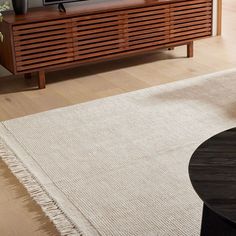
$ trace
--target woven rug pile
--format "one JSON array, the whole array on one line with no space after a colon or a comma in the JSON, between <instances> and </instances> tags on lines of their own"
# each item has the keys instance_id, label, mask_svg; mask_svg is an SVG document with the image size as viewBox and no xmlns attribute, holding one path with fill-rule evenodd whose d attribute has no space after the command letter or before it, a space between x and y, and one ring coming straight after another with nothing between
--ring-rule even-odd
<instances>
[{"instance_id":1,"label":"woven rug pile","mask_svg":"<svg viewBox=\"0 0 236 236\"><path fill-rule=\"evenodd\" d=\"M213 135L222 131L236 126L236 70L222 72L129 93L11 120L0 123L0 156L54 223L62 235L115 236L198 236L200 228L202 205L201 201L192 188L188 175L188 166L190 158L195 149L204 141Z\"/></svg>"}]
</instances>

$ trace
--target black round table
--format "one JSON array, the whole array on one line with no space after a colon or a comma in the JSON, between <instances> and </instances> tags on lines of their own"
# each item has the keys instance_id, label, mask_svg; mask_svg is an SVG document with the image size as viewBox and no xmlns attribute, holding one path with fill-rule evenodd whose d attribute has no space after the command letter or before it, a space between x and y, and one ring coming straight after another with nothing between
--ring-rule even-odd
<instances>
[{"instance_id":1,"label":"black round table","mask_svg":"<svg viewBox=\"0 0 236 236\"><path fill-rule=\"evenodd\" d=\"M201 231L201 236L236 236L236 127L218 134L201 144L194 153L190 161L189 168L189 173L192 184L195 190L204 203L203 207L203 211Z\"/></svg>"}]
</instances>

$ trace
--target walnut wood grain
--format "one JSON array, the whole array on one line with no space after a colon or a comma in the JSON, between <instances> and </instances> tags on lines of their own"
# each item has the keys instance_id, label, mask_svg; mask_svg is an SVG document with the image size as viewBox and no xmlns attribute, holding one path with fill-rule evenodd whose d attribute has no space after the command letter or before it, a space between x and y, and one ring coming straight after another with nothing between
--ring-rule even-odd
<instances>
[{"instance_id":1,"label":"walnut wood grain","mask_svg":"<svg viewBox=\"0 0 236 236\"><path fill-rule=\"evenodd\" d=\"M195 190L204 203L203 219L202 224L202 229L201 236L220 236L222 235L227 236L236 235L236 127L214 136L205 142L194 152L189 165L189 173L192 184Z\"/></svg>"},{"instance_id":2,"label":"walnut wood grain","mask_svg":"<svg viewBox=\"0 0 236 236\"><path fill-rule=\"evenodd\" d=\"M197 39L211 36L212 32L212 0L162 0L158 1L154 0L138 0L130 1L126 0L100 1L95 1L79 2L76 7L68 8L67 13L60 13L53 8L39 8L30 10L28 14L24 16L16 16L12 13L8 14L4 17L4 24L7 25L7 34L12 35L11 40L9 45L12 50L10 68L7 64L8 60L2 60L2 65L9 68L13 74L18 74L52 70L64 68L90 63L143 53L161 48L167 48L187 44L187 57L193 57L193 46L192 42ZM6 58L10 56L3 52L2 57Z\"/></svg>"}]
</instances>

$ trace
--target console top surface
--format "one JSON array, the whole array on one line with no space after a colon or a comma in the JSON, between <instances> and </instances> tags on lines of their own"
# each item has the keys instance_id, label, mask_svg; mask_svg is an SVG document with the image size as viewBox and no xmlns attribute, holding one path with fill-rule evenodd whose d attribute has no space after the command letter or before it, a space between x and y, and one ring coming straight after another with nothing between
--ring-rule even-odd
<instances>
[{"instance_id":1,"label":"console top surface","mask_svg":"<svg viewBox=\"0 0 236 236\"><path fill-rule=\"evenodd\" d=\"M111 10L116 10L141 6L150 5L163 4L172 2L185 1L183 0L89 0L85 1L81 1L70 3L65 3L64 5L66 9L66 13L58 11L57 5L51 5L43 7L33 8L29 9L27 15L15 15L13 11L9 11L4 13L4 21L9 24L21 24L29 22L42 21L57 19L63 19L75 16L82 15L90 13L94 13L102 11Z\"/></svg>"}]
</instances>

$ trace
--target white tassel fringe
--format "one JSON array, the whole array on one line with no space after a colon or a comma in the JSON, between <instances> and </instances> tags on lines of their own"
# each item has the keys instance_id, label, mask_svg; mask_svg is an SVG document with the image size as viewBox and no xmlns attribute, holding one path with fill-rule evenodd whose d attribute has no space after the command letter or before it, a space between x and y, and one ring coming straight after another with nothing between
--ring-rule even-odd
<instances>
[{"instance_id":1,"label":"white tassel fringe","mask_svg":"<svg viewBox=\"0 0 236 236\"><path fill-rule=\"evenodd\" d=\"M46 214L56 227L59 232L62 236L73 236L77 235L82 236L84 235L66 215L59 207L55 200L51 197L49 195L42 185L40 185L36 179L27 169L24 165L8 147L3 140L2 141L0 137L0 157L7 165L11 171L16 177L24 186L27 190L32 198L40 205L44 213Z\"/></svg>"}]
</instances>

